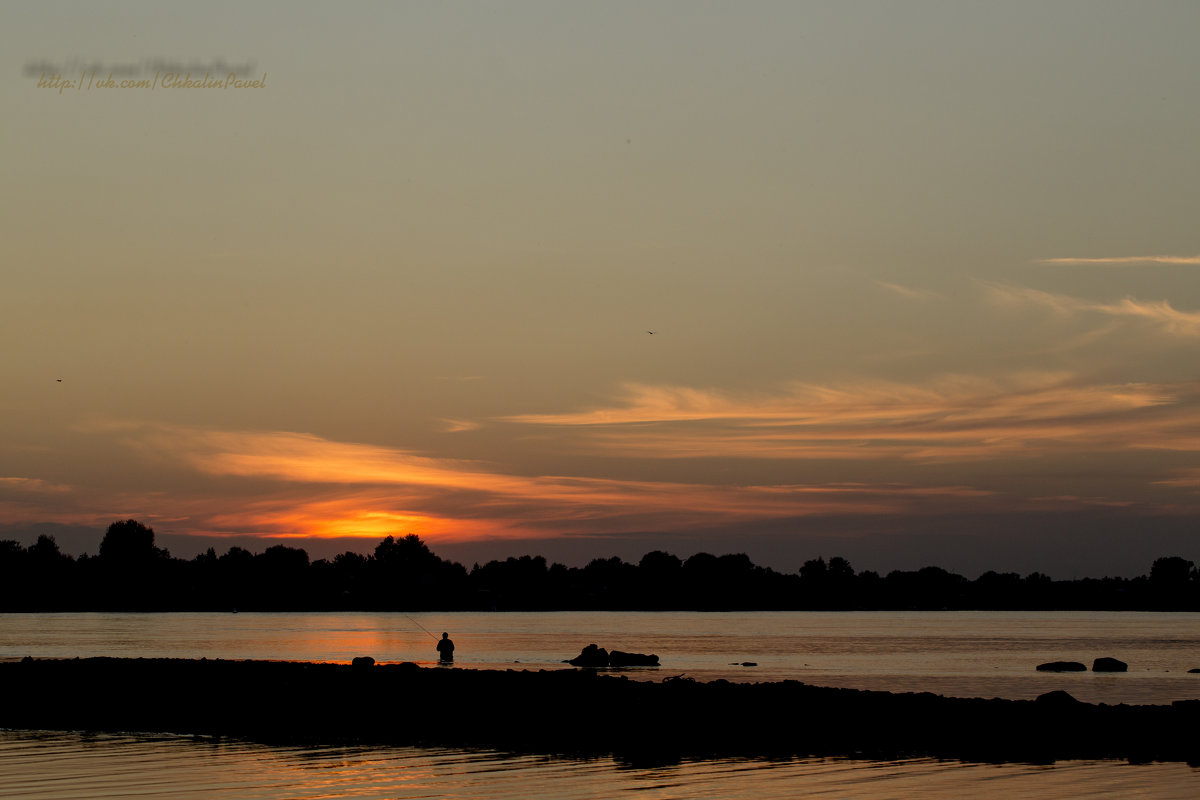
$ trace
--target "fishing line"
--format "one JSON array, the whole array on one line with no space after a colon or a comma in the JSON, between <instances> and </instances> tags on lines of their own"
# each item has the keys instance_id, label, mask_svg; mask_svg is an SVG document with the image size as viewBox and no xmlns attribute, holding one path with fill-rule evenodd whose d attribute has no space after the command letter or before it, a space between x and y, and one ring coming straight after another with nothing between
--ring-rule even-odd
<instances>
[{"instance_id":1,"label":"fishing line","mask_svg":"<svg viewBox=\"0 0 1200 800\"><path fill-rule=\"evenodd\" d=\"M435 641L439 638L423 626L409 615L403 613L403 615L419 628L426 633L432 637Z\"/></svg>"}]
</instances>

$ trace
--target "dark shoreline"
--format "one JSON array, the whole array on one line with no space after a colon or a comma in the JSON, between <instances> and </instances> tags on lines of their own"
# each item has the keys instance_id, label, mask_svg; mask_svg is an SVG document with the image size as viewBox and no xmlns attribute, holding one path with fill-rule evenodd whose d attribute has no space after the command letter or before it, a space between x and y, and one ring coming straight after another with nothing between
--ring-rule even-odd
<instances>
[{"instance_id":1,"label":"dark shoreline","mask_svg":"<svg viewBox=\"0 0 1200 800\"><path fill-rule=\"evenodd\" d=\"M356 666L302 662L91 658L0 663L0 676L6 689L0 708L0 728L155 732L244 738L271 743L287 742L457 746L554 753L611 754L624 759L662 761L704 756L847 756L884 759L927 756L987 762L1013 761L1038 763L1093 758L1200 763L1200 701L1180 701L1168 706L1096 705L1076 702L1059 692L1034 700L978 699L816 687L793 681L753 684L668 678L654 683L586 670L529 671L422 668L414 664Z\"/></svg>"}]
</instances>

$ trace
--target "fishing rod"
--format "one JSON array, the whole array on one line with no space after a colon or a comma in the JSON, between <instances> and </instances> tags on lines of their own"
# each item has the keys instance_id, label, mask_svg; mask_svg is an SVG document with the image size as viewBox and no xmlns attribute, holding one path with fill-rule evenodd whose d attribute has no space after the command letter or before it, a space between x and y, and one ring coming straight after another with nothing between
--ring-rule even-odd
<instances>
[{"instance_id":1,"label":"fishing rod","mask_svg":"<svg viewBox=\"0 0 1200 800\"><path fill-rule=\"evenodd\" d=\"M436 641L438 640L438 637L410 616L402 613L403 617L404 616L416 625L416 626L429 635Z\"/></svg>"}]
</instances>

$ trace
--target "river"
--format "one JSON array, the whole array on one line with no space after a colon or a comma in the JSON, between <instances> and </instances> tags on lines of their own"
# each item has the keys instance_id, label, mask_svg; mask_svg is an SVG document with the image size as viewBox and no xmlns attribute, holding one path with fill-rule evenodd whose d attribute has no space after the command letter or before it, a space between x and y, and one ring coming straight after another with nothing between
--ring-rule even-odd
<instances>
[{"instance_id":1,"label":"river","mask_svg":"<svg viewBox=\"0 0 1200 800\"><path fill-rule=\"evenodd\" d=\"M456 643L456 668L560 669L589 642L612 649L659 654L662 667L628 670L629 677L651 681L682 674L701 680L771 681L791 678L818 685L1022 699L1060 688L1087 702L1162 703L1200 697L1200 676L1186 671L1200 666L1200 614L1123 612L608 612L466 613L154 613L0 614L0 659L102 656L304 660L342 662L367 654L382 662L409 661L432 665L434 639L447 630ZM1075 762L1052 765L985 765L925 760L879 762L836 759L704 760L668 765L629 765L606 759L570 759L491 752L412 748L288 748L170 736L0 731L0 796L16 798L204 797L305 798L313 797L418 798L595 797L636 790L642 798L754 797L761 800L824 793L834 797L1065 797L1194 797L1200 790L1200 772L1181 764L1130 765L1120 762ZM1090 661L1106 655L1128 662L1128 673L1037 673L1036 664L1054 660Z\"/></svg>"}]
</instances>

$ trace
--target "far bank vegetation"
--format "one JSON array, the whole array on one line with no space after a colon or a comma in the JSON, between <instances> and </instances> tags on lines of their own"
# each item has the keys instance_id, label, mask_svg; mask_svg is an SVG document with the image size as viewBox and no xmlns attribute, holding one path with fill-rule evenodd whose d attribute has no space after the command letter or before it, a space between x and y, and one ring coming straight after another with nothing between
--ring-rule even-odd
<instances>
[{"instance_id":1,"label":"far bank vegetation","mask_svg":"<svg viewBox=\"0 0 1200 800\"><path fill-rule=\"evenodd\" d=\"M258 554L236 546L219 555L212 548L190 560L175 558L154 543L154 530L133 519L110 524L95 555L70 556L61 552L53 537L42 536L28 548L13 540L0 540L0 611L123 610L153 611L210 610L845 610L1200 610L1200 575L1192 562L1176 555L1156 559L1143 577L1054 580L1045 575L987 572L972 580L933 565L916 571L856 572L846 559L814 557L787 573L756 565L744 554L695 554L685 559L656 549L632 564L616 557L595 559L582 568L550 563L542 556L524 555L467 567L438 557L417 535L384 538L369 555L348 551L330 559L311 560L304 549L274 544Z\"/></svg>"}]
</instances>

